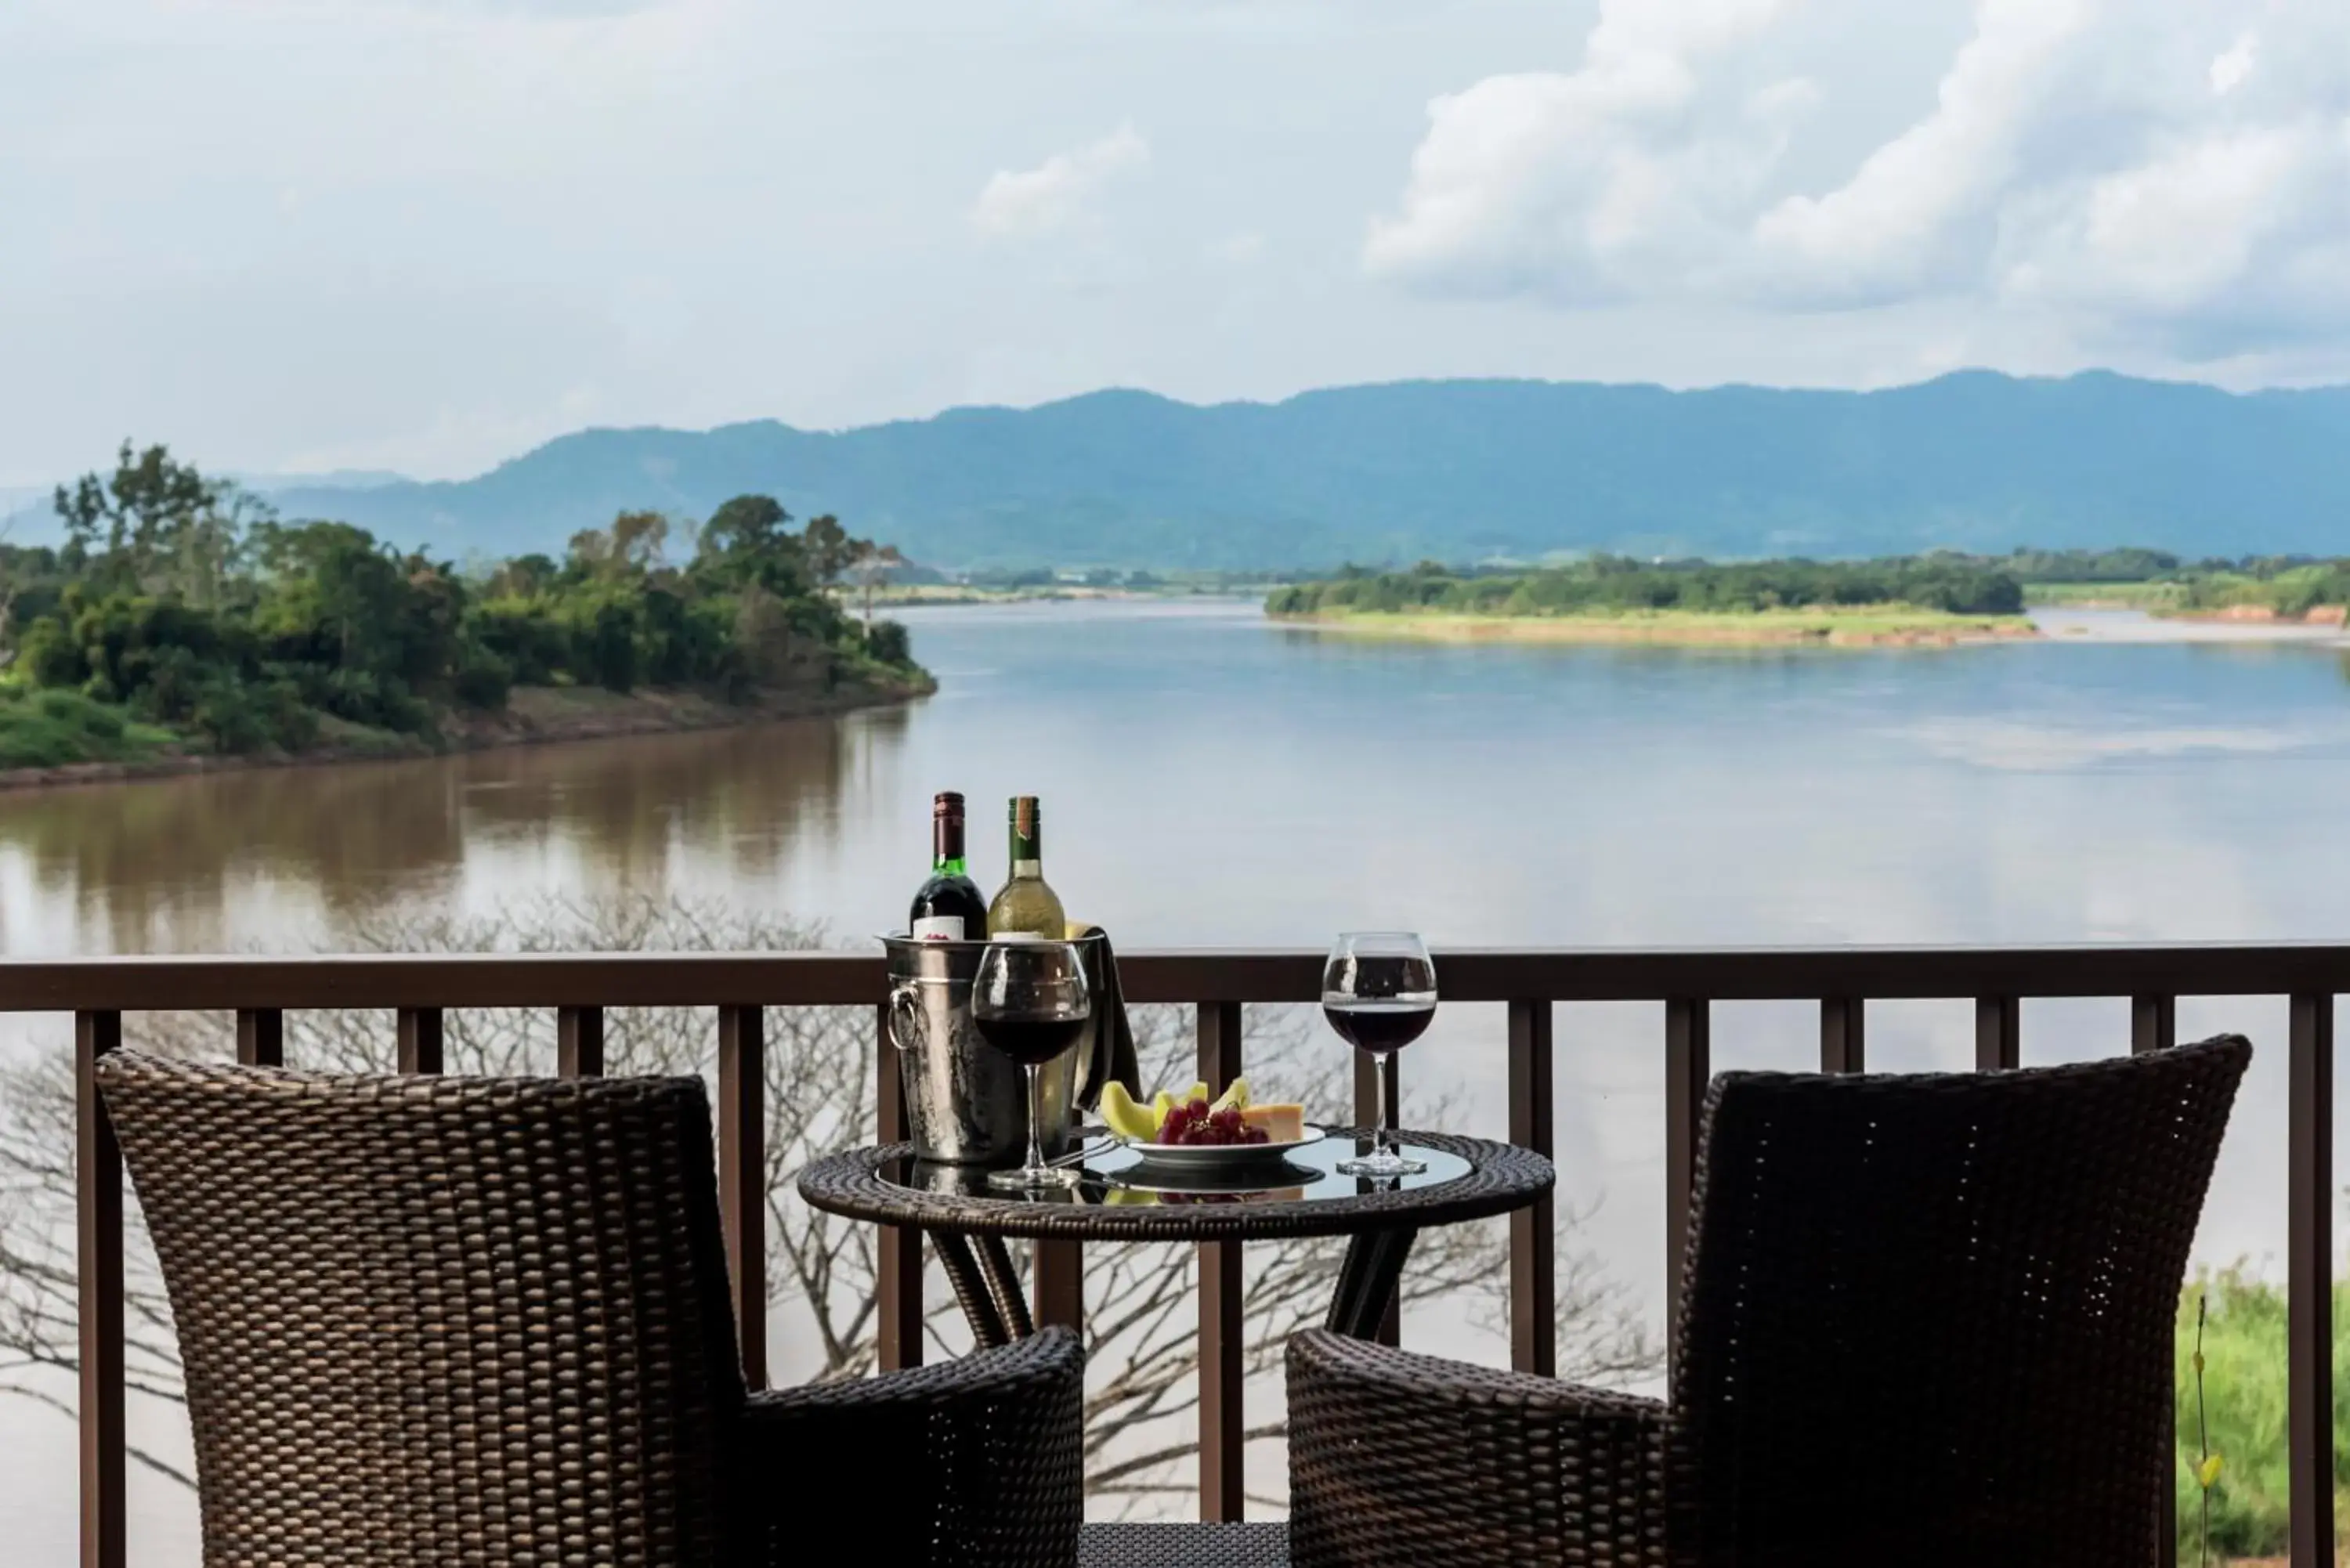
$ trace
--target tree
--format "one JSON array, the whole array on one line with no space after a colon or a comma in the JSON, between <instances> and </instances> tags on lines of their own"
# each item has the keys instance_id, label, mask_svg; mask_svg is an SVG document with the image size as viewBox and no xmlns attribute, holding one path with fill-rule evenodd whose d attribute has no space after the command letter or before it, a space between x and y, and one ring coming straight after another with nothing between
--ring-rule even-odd
<instances>
[{"instance_id":1,"label":"tree","mask_svg":"<svg viewBox=\"0 0 2350 1568\"><path fill-rule=\"evenodd\" d=\"M786 1342L778 1374L812 1381L863 1376L877 1362L874 1230L798 1204L792 1178L806 1161L855 1138L874 1124L875 1049L869 1009L776 1009L768 1015L766 1127L769 1329ZM1113 1509L1139 1512L1190 1490L1198 1368L1191 1293L1196 1248L1139 1243L1087 1250L1087 1488ZM0 1390L72 1415L78 1348L74 1305L74 1091L70 1049L56 1049L0 1072ZM790 949L821 944L822 932L716 907L622 898L520 906L483 920L444 917L355 924L333 936L338 948L381 951ZM1560 1362L1567 1375L1606 1381L1649 1375L1659 1360L1621 1287L1571 1241L1585 1215L1568 1215L1559 1252ZM1329 1241L1295 1241L1252 1248L1246 1289L1246 1374L1253 1383L1274 1377L1288 1334L1317 1319L1328 1302L1341 1251ZM1404 1277L1407 1302L1472 1295L1497 1313L1507 1286L1507 1231L1496 1222L1424 1234ZM182 1373L151 1251L135 1220L126 1239L130 1386L145 1404L184 1405ZM612 1073L714 1072L714 1039L703 1010L627 1007L607 1012L606 1061ZM453 1011L445 1016L447 1062L453 1072L545 1073L554 1059L552 1021L542 1013ZM286 1015L288 1061L312 1068L387 1070L394 1052L389 1015L307 1012ZM1344 1103L1350 1064L1326 1052L1305 1052L1305 1032L1265 1018L1251 1037L1252 1081L1322 1103ZM224 1016L131 1014L125 1018L127 1042L145 1050L218 1058L226 1053L232 1021ZM1189 1082L1192 1044L1181 1009L1135 1011L1146 1078ZM926 1280L926 1331L937 1355L959 1354L969 1338L942 1276ZM156 1473L193 1484L170 1454L141 1447L133 1457ZM1248 1428L1249 1442L1279 1440L1285 1424L1266 1418Z\"/></svg>"},{"instance_id":2,"label":"tree","mask_svg":"<svg viewBox=\"0 0 2350 1568\"><path fill-rule=\"evenodd\" d=\"M177 462L161 443L138 452L125 440L111 476L86 473L70 487L57 486L52 502L67 530L68 565L89 572L107 587L179 594L202 607L215 603L246 527L271 515L268 507L225 481L207 480L193 465Z\"/></svg>"},{"instance_id":3,"label":"tree","mask_svg":"<svg viewBox=\"0 0 2350 1568\"><path fill-rule=\"evenodd\" d=\"M671 525L667 517L659 512L644 510L620 512L608 529L581 530L568 541L571 564L582 576L601 580L639 580L660 566Z\"/></svg>"},{"instance_id":4,"label":"tree","mask_svg":"<svg viewBox=\"0 0 2350 1568\"><path fill-rule=\"evenodd\" d=\"M905 564L905 559L896 546L860 540L855 542L858 547L848 565L847 572L862 589L862 618L869 632L872 625L873 592L877 584L887 580L892 569Z\"/></svg>"}]
</instances>

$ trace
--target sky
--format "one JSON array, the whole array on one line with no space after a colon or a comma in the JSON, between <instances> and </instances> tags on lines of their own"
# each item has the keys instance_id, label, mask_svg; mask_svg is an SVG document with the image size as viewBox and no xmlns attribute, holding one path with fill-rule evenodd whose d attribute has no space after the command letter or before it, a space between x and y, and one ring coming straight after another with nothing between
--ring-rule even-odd
<instances>
[{"instance_id":1,"label":"sky","mask_svg":"<svg viewBox=\"0 0 2350 1568\"><path fill-rule=\"evenodd\" d=\"M2350 380L2350 5L2332 0L5 0L0 6L0 486L37 484L103 462L123 437L165 441L210 468L275 472L362 468L457 478L582 425L702 426L763 417L823 429L1131 385L1192 400L1279 398L1315 386L1437 375L1875 387L1973 365L2046 374L2095 366L2244 387Z\"/></svg>"}]
</instances>

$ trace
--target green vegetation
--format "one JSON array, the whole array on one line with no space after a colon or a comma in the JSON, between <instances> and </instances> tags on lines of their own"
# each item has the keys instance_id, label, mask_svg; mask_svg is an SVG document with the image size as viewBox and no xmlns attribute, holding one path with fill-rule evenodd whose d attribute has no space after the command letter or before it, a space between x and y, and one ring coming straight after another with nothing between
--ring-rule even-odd
<instances>
[{"instance_id":1,"label":"green vegetation","mask_svg":"<svg viewBox=\"0 0 2350 1568\"><path fill-rule=\"evenodd\" d=\"M1999 560L2026 583L2032 602L2118 604L2160 613L2209 614L2250 609L2284 619L2300 619L2323 607L2350 605L2350 559L2322 559L2304 556L2247 556L2238 559L2210 558L2190 563L2168 553L2140 548L2097 552L2018 551Z\"/></svg>"},{"instance_id":2,"label":"green vegetation","mask_svg":"<svg viewBox=\"0 0 2350 1568\"><path fill-rule=\"evenodd\" d=\"M58 690L31 691L21 686L0 685L0 768L46 768L88 761L134 761L165 753L176 739L169 730L128 720L120 707L97 702L76 691Z\"/></svg>"},{"instance_id":3,"label":"green vegetation","mask_svg":"<svg viewBox=\"0 0 2350 1568\"><path fill-rule=\"evenodd\" d=\"M2215 612L2239 608L2263 609L2279 618L2300 619L2323 607L2350 606L2350 561L2249 560L2230 566L2199 569L2186 579L2177 607L2187 612Z\"/></svg>"},{"instance_id":4,"label":"green vegetation","mask_svg":"<svg viewBox=\"0 0 2350 1568\"><path fill-rule=\"evenodd\" d=\"M2283 1289L2230 1268L2192 1281L2182 1293L2176 1342L2177 1510L2180 1563L2194 1563L2200 1537L2201 1498L2195 1472L2200 1455L2193 1359L2198 1299L2208 1297L2209 1317L2204 1333L2204 1417L2208 1424L2210 1450L2222 1461L2210 1497L2212 1561L2283 1556L2288 1545L2289 1451L2286 1430L2287 1390L2286 1293ZM2341 1375L2350 1358L2350 1282L2335 1285L2334 1403L2335 1512L2350 1506L2350 1382Z\"/></svg>"},{"instance_id":5,"label":"green vegetation","mask_svg":"<svg viewBox=\"0 0 2350 1568\"><path fill-rule=\"evenodd\" d=\"M849 535L828 515L794 530L784 508L766 495L736 496L685 537L684 565L668 562L672 523L659 513L629 512L575 535L562 561L534 555L473 571L388 546L362 529L332 521L284 522L229 484L207 479L159 446L136 453L127 442L112 475L89 474L55 497L68 536L62 548L0 546L0 653L8 700L0 709L0 767L133 758L172 746L224 753L297 752L326 742L357 750L399 736L435 743L453 719L501 711L515 686L691 689L739 706L776 691L832 691L846 686L909 688L921 681L901 625L853 620L827 590L895 553Z\"/></svg>"},{"instance_id":6,"label":"green vegetation","mask_svg":"<svg viewBox=\"0 0 2350 1568\"><path fill-rule=\"evenodd\" d=\"M1263 603L1271 616L1401 616L1410 621L1461 615L1470 618L1710 618L1736 628L1743 618L1760 629L1783 625L1797 635L1820 635L1851 614L1871 616L1870 636L1930 626L1953 618L1997 618L2023 612L2023 587L2012 575L1972 559L1935 555L1866 562L1647 562L1597 554L1574 565L1534 571L1454 571L1428 561L1409 571L1367 571L1349 566L1332 579L1282 587ZM1790 621L1785 611L1811 611Z\"/></svg>"},{"instance_id":7,"label":"green vegetation","mask_svg":"<svg viewBox=\"0 0 2350 1568\"><path fill-rule=\"evenodd\" d=\"M2026 604L2128 608L2158 614L2177 607L2185 596L2186 584L2176 581L2147 581L2139 582L2026 583Z\"/></svg>"}]
</instances>

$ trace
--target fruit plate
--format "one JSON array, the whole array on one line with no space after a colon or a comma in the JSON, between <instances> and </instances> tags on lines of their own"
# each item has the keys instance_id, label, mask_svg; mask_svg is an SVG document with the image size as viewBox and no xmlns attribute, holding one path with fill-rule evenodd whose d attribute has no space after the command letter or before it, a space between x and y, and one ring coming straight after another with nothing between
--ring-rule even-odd
<instances>
[{"instance_id":1,"label":"fruit plate","mask_svg":"<svg viewBox=\"0 0 2350 1568\"><path fill-rule=\"evenodd\" d=\"M1178 1199L1215 1197L1296 1196L1328 1176L1325 1170L1275 1158L1203 1168L1162 1166L1140 1160L1088 1166L1088 1173L1113 1190Z\"/></svg>"},{"instance_id":2,"label":"fruit plate","mask_svg":"<svg viewBox=\"0 0 2350 1568\"><path fill-rule=\"evenodd\" d=\"M1121 1146L1138 1155L1142 1164L1160 1169L1202 1171L1277 1162L1283 1156L1321 1142L1326 1136L1323 1128L1307 1125L1301 1138L1292 1141L1212 1145L1170 1145L1126 1140Z\"/></svg>"}]
</instances>

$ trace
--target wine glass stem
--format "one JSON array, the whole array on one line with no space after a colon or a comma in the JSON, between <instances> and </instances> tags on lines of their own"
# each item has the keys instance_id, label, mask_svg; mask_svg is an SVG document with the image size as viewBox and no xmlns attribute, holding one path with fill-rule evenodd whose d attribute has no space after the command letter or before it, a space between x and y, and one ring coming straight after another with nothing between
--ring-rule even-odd
<instances>
[{"instance_id":1,"label":"wine glass stem","mask_svg":"<svg viewBox=\"0 0 2350 1568\"><path fill-rule=\"evenodd\" d=\"M1374 1070L1377 1085L1378 1122L1375 1131L1375 1150L1382 1155L1391 1153L1395 1146L1394 1132L1398 1117L1398 1109L1394 1103L1390 1071L1391 1053L1376 1053L1373 1057Z\"/></svg>"},{"instance_id":2,"label":"wine glass stem","mask_svg":"<svg viewBox=\"0 0 2350 1568\"><path fill-rule=\"evenodd\" d=\"M1045 1163L1041 1143L1041 1133L1043 1123L1042 1065L1032 1063L1026 1066L1028 1096L1028 1150L1025 1168L1032 1172L1044 1169Z\"/></svg>"}]
</instances>

